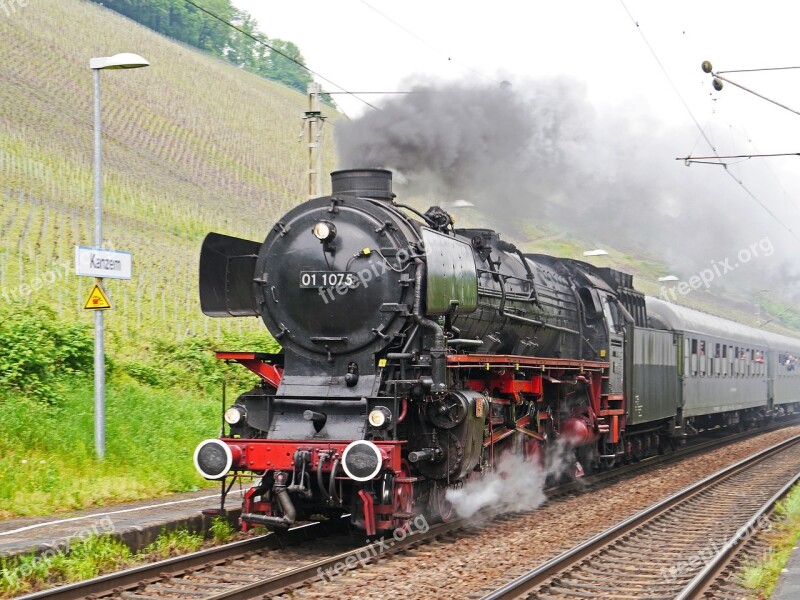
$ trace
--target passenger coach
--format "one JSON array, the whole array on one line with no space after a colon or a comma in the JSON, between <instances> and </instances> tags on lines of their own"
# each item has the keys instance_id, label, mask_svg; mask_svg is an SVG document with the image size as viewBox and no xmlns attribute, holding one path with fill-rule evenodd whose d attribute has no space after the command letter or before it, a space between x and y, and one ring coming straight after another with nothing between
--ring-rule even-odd
<instances>
[{"instance_id":1,"label":"passenger coach","mask_svg":"<svg viewBox=\"0 0 800 600\"><path fill-rule=\"evenodd\" d=\"M738 425L744 427L752 426L772 415L779 416L796 411L800 402L800 372L796 367L796 358L800 353L800 342L795 339L749 327L691 309L652 298L647 298L647 312L653 329L670 331L673 335L672 375L674 382L667 382L664 392L649 390L659 396L657 404L668 405L674 396L675 404L676 427L682 427L690 434L717 426Z\"/></svg>"}]
</instances>

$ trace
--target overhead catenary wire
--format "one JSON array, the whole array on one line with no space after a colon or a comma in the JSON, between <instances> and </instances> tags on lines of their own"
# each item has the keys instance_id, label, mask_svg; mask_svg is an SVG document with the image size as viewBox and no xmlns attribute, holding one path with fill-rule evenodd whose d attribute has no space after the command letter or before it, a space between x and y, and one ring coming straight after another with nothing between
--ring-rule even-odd
<instances>
[{"instance_id":1,"label":"overhead catenary wire","mask_svg":"<svg viewBox=\"0 0 800 600\"><path fill-rule=\"evenodd\" d=\"M667 71L654 49L647 39L638 22L634 17L626 5L624 0L619 0L623 8L635 26L645 44L654 58L659 67L681 102L686 111L713 153L715 159L720 160L720 157L714 145L700 124ZM725 173L729 175L742 189L750 198L754 201L771 217L796 240L800 241L800 235L797 233L775 214L739 179L730 171L724 163L712 163L715 164L722 164L725 168Z\"/></svg>"},{"instance_id":2,"label":"overhead catenary wire","mask_svg":"<svg viewBox=\"0 0 800 600\"><path fill-rule=\"evenodd\" d=\"M267 48L302 68L311 74L339 89L345 94L350 95L367 106L376 110L380 111L380 109L367 101L346 89L300 62L261 39L253 35L198 4L192 0L183 0L187 3L193 6L202 12L230 27L259 44Z\"/></svg>"},{"instance_id":3,"label":"overhead catenary wire","mask_svg":"<svg viewBox=\"0 0 800 600\"><path fill-rule=\"evenodd\" d=\"M445 56L449 62L456 64L470 72L480 77L499 85L501 82L465 64L455 61L446 53L387 15L364 0L361 0L361 3L400 29L431 49Z\"/></svg>"},{"instance_id":4,"label":"overhead catenary wire","mask_svg":"<svg viewBox=\"0 0 800 600\"><path fill-rule=\"evenodd\" d=\"M619 0L621 5L635 26L640 36L667 80L686 111L704 139L713 152L716 154L716 149L693 113L691 109L678 88L670 76L668 72L642 30L639 23L632 14L623 0Z\"/></svg>"},{"instance_id":5,"label":"overhead catenary wire","mask_svg":"<svg viewBox=\"0 0 800 600\"><path fill-rule=\"evenodd\" d=\"M676 160L684 160L688 166L691 164L707 164L720 166L735 165L740 164L747 161L751 158L793 156L800 155L800 153L787 153L771 154L763 153L756 145L751 138L749 134L731 123L728 123L729 132L735 132L744 137L747 143L753 150L748 154L742 154L742 159L737 162L730 163L722 162L712 162L717 157L702 157L693 155L697 142L693 147L692 151L685 157L676 158ZM780 188L782 194L787 200L790 207L795 209L800 207L800 203L789 195L776 173L772 171L769 161L764 163L764 167L769 174L775 180L775 184ZM739 156L721 157L727 160L729 159L739 158ZM701 139L699 135L697 140Z\"/></svg>"},{"instance_id":6,"label":"overhead catenary wire","mask_svg":"<svg viewBox=\"0 0 800 600\"><path fill-rule=\"evenodd\" d=\"M800 156L800 152L794 152L790 153L781 153L759 154L726 155L700 156L689 156L676 158L675 160L692 161L721 159L747 159L754 158L777 157L796 156Z\"/></svg>"},{"instance_id":7,"label":"overhead catenary wire","mask_svg":"<svg viewBox=\"0 0 800 600\"><path fill-rule=\"evenodd\" d=\"M721 74L734 73L757 72L787 70L800 69L800 66L790 66L786 67L769 67L763 68L741 69L733 70L717 71Z\"/></svg>"},{"instance_id":8,"label":"overhead catenary wire","mask_svg":"<svg viewBox=\"0 0 800 600\"><path fill-rule=\"evenodd\" d=\"M778 106L786 110L795 114L800 115L800 112L772 99L746 87L727 78L721 76L719 72L711 72L712 76L716 77L716 79L722 80L762 99Z\"/></svg>"},{"instance_id":9,"label":"overhead catenary wire","mask_svg":"<svg viewBox=\"0 0 800 600\"><path fill-rule=\"evenodd\" d=\"M423 91L392 91L388 92L384 91L370 91L348 92L326 92L328 95L345 94L378 95L382 95L415 94L421 94L440 93L433 90L425 90Z\"/></svg>"}]
</instances>

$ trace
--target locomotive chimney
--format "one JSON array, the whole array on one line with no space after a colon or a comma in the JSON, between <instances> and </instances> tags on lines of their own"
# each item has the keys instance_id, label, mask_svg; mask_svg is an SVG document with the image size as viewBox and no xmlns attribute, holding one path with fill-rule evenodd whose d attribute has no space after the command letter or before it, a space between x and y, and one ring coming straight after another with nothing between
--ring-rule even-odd
<instances>
[{"instance_id":1,"label":"locomotive chimney","mask_svg":"<svg viewBox=\"0 0 800 600\"><path fill-rule=\"evenodd\" d=\"M392 191L392 175L390 171L382 169L349 169L336 171L331 173L332 187L332 195L347 195L363 197L391 202L396 196Z\"/></svg>"}]
</instances>

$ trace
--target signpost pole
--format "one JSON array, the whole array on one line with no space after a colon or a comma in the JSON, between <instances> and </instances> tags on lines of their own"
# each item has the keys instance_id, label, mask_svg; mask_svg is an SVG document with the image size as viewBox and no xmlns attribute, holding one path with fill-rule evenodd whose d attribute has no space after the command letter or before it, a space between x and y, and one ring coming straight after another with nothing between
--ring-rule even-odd
<instances>
[{"instance_id":1,"label":"signpost pole","mask_svg":"<svg viewBox=\"0 0 800 600\"><path fill-rule=\"evenodd\" d=\"M104 459L105 455L105 368L104 345L104 315L102 310L96 310L94 316L94 436L96 455L98 459ZM102 248L102 214L101 143L102 138L100 108L100 69L93 69L94 81L94 248ZM95 279L97 285L102 286L102 278Z\"/></svg>"}]
</instances>

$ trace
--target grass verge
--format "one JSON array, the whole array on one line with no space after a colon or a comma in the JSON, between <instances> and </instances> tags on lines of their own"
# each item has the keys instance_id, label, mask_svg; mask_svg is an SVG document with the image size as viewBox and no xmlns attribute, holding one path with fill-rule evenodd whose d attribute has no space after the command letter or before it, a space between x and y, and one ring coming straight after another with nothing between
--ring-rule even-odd
<instances>
[{"instance_id":1,"label":"grass verge","mask_svg":"<svg viewBox=\"0 0 800 600\"><path fill-rule=\"evenodd\" d=\"M31 554L0 559L0 598L8 598L46 588L86 580L103 574L197 551L203 546L204 540L201 535L181 529L172 531L163 531L153 542L138 553L132 552L130 548L112 536L104 535L93 535L65 548L38 556ZM214 543L221 544L231 540L235 535L229 523L223 519L214 519L210 532ZM219 534L227 531L227 539L219 540Z\"/></svg>"},{"instance_id":2,"label":"grass verge","mask_svg":"<svg viewBox=\"0 0 800 600\"><path fill-rule=\"evenodd\" d=\"M0 397L0 495L0 517L31 516L162 496L169 493L192 491L210 485L193 469L192 452L199 441L218 434L220 402L200 392L156 389L134 381L118 381L108 384L106 399L106 456L103 462L94 457L93 424L94 415L92 382L78 380L63 386L58 405L47 405L35 400L9 394Z\"/></svg>"},{"instance_id":3,"label":"grass verge","mask_svg":"<svg viewBox=\"0 0 800 600\"><path fill-rule=\"evenodd\" d=\"M784 568L792 554L793 549L800 539L800 485L796 485L783 500L776 505L775 516L776 524L770 534L770 547L768 552L759 560L746 565L741 574L741 580L744 586L753 591L761 598L770 598Z\"/></svg>"}]
</instances>

